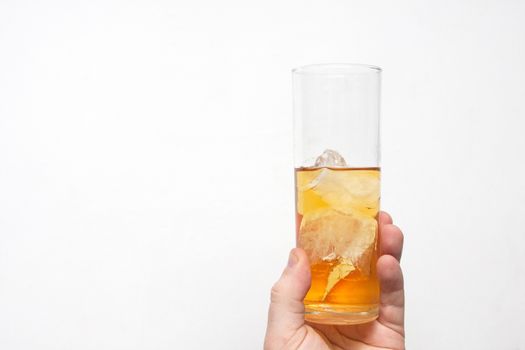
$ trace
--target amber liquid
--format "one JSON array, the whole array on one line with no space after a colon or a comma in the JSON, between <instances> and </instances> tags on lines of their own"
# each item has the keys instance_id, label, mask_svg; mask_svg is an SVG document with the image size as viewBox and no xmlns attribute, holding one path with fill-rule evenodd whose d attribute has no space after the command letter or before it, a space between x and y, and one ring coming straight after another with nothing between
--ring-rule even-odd
<instances>
[{"instance_id":1,"label":"amber liquid","mask_svg":"<svg viewBox=\"0 0 525 350\"><path fill-rule=\"evenodd\" d=\"M301 168L295 170L296 196L296 230L298 246L304 249L309 257L311 266L311 287L305 298L306 319L314 322L334 324L352 324L368 322L376 318L379 299L379 286L376 270L376 264L378 256L378 217L380 191L379 186L380 172L379 168Z\"/></svg>"}]
</instances>

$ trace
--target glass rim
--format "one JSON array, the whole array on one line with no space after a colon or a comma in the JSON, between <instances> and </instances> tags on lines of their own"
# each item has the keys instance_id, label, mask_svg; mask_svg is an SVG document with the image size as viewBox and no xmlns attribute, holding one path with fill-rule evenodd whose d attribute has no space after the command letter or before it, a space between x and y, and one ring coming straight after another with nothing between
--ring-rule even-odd
<instances>
[{"instance_id":1,"label":"glass rim","mask_svg":"<svg viewBox=\"0 0 525 350\"><path fill-rule=\"evenodd\" d=\"M305 75L352 75L356 74L377 73L381 73L382 69L378 66L366 64L354 63L323 63L319 64L311 64L302 66L292 69L292 74Z\"/></svg>"}]
</instances>

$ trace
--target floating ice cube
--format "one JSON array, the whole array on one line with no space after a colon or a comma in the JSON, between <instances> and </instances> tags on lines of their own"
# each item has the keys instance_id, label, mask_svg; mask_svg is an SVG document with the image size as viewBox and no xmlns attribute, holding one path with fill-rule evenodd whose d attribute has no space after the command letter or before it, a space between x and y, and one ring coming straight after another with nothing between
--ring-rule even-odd
<instances>
[{"instance_id":1,"label":"floating ice cube","mask_svg":"<svg viewBox=\"0 0 525 350\"><path fill-rule=\"evenodd\" d=\"M345 159L337 152L333 150L327 149L318 157L317 158L315 162L315 167L346 167L347 165Z\"/></svg>"},{"instance_id":2,"label":"floating ice cube","mask_svg":"<svg viewBox=\"0 0 525 350\"><path fill-rule=\"evenodd\" d=\"M357 269L366 277L370 272L372 254L376 239L377 229L377 223L375 219L362 215L344 214L332 209L321 209L305 215L301 222L298 243L306 252L311 262L315 264L321 261L335 263L328 275L323 300L337 283L346 277L352 272Z\"/></svg>"},{"instance_id":3,"label":"floating ice cube","mask_svg":"<svg viewBox=\"0 0 525 350\"><path fill-rule=\"evenodd\" d=\"M331 207L347 214L358 212L362 214L374 217L378 212L379 208L380 186L380 175L378 170L359 170L341 171L337 170L323 169L321 173L301 190L311 190L325 201Z\"/></svg>"},{"instance_id":4,"label":"floating ice cube","mask_svg":"<svg viewBox=\"0 0 525 350\"><path fill-rule=\"evenodd\" d=\"M298 243L307 253L311 262L313 263L335 259L347 259L365 275L369 273L371 256L367 252L372 250L376 239L377 224L376 219L362 215L345 214L332 209L320 209L304 215L302 219L299 231Z\"/></svg>"},{"instance_id":5,"label":"floating ice cube","mask_svg":"<svg viewBox=\"0 0 525 350\"><path fill-rule=\"evenodd\" d=\"M327 282L324 293L322 299L324 301L327 295L338 282L347 276L356 269L354 265L350 260L346 259L341 259L341 261L336 264L329 273L327 280Z\"/></svg>"}]
</instances>

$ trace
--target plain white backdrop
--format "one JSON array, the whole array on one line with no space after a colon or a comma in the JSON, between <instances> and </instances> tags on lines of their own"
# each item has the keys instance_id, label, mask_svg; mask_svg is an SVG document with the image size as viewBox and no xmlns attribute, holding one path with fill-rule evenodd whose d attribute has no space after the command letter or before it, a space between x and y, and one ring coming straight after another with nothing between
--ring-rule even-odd
<instances>
[{"instance_id":1,"label":"plain white backdrop","mask_svg":"<svg viewBox=\"0 0 525 350\"><path fill-rule=\"evenodd\" d=\"M525 1L298 1L5 1L0 2L0 349L261 349L270 288L281 272L294 241L291 68L309 63L354 62L374 64L383 67L382 114L382 205L405 232L405 249L402 264L405 271L407 344L409 349L525 349L525 277L525 166Z\"/></svg>"}]
</instances>

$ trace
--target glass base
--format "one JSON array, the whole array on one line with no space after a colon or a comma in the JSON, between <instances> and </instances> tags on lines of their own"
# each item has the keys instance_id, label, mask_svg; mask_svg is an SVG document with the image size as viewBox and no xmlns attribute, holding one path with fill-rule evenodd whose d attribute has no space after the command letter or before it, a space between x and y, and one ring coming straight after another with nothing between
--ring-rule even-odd
<instances>
[{"instance_id":1,"label":"glass base","mask_svg":"<svg viewBox=\"0 0 525 350\"><path fill-rule=\"evenodd\" d=\"M314 323L334 325L350 325L366 323L373 321L378 317L378 305L363 306L355 307L357 306L325 304L309 304L305 306L305 320Z\"/></svg>"}]
</instances>

